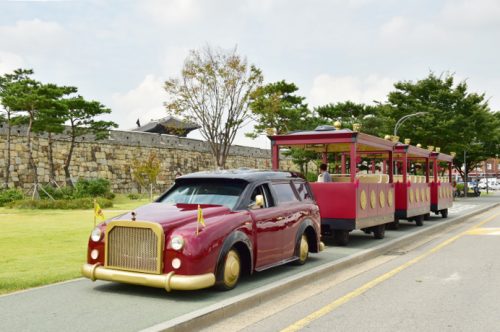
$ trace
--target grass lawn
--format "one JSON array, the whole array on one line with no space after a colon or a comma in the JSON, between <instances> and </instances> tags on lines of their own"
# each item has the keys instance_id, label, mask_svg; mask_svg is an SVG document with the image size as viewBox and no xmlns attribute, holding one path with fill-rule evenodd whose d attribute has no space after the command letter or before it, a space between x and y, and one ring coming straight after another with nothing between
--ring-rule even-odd
<instances>
[{"instance_id":1,"label":"grass lawn","mask_svg":"<svg viewBox=\"0 0 500 332\"><path fill-rule=\"evenodd\" d=\"M0 294L80 277L80 268L86 259L87 240L93 227L93 210L27 210L0 208ZM124 197L117 197L113 208L104 209L105 218L109 218L149 202L147 199L135 200L130 200Z\"/></svg>"}]
</instances>

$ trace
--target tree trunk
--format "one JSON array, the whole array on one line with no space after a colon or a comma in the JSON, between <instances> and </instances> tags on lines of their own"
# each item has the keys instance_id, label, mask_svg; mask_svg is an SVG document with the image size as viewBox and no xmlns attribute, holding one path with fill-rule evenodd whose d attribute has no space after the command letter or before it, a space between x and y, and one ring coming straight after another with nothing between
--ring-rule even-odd
<instances>
[{"instance_id":1,"label":"tree trunk","mask_svg":"<svg viewBox=\"0 0 500 332\"><path fill-rule=\"evenodd\" d=\"M53 157L53 146L52 133L48 131L48 152L49 172L49 181L52 186L56 186L56 179L54 162Z\"/></svg>"},{"instance_id":2,"label":"tree trunk","mask_svg":"<svg viewBox=\"0 0 500 332\"><path fill-rule=\"evenodd\" d=\"M10 116L10 112L11 111L7 110L7 137L6 144L7 142L6 155L7 153L6 160L5 168L4 189L8 189L9 185L10 171L11 149L11 129Z\"/></svg>"},{"instance_id":3,"label":"tree trunk","mask_svg":"<svg viewBox=\"0 0 500 332\"><path fill-rule=\"evenodd\" d=\"M64 164L63 169L64 169L66 185L69 186L74 187L73 183L72 183L70 171L70 167L72 156L74 149L76 137L73 126L72 128L71 139L69 151Z\"/></svg>"},{"instance_id":4,"label":"tree trunk","mask_svg":"<svg viewBox=\"0 0 500 332\"><path fill-rule=\"evenodd\" d=\"M33 175L33 196L31 197L38 199L39 197L38 189L39 185L38 180L38 176L36 164L33 157L33 148L32 143L31 132L33 121L33 115L31 112L29 122L27 133L28 157L28 163L30 168L31 168Z\"/></svg>"}]
</instances>

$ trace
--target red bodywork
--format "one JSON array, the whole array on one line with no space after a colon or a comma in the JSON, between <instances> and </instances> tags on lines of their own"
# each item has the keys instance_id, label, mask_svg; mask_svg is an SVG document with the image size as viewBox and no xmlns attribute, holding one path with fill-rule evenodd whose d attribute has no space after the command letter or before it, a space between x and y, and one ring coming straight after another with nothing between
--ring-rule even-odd
<instances>
[{"instance_id":1,"label":"red bodywork","mask_svg":"<svg viewBox=\"0 0 500 332\"><path fill-rule=\"evenodd\" d=\"M173 271L171 262L175 258L180 258L182 262L181 268L174 270L177 275L198 275L206 273L214 273L224 241L232 233L241 232L250 240L253 259L252 265L254 270L260 270L292 259L296 253L294 252L297 234L300 224L306 219L312 220L312 224L317 235L316 248L310 248L314 252L318 252L320 244L319 238L320 226L318 207L314 203L296 202L292 205L286 204L267 209L234 211L222 206L201 205L206 226L200 228L199 235L196 234L197 226L197 211L198 205L188 204L169 205L164 203L152 203L135 209L137 220L155 222L161 225L165 234L165 245L163 255L163 274ZM89 239L87 261L90 265L98 263L104 266L104 239L96 243ZM182 235L186 244L180 252L173 250L170 246L170 239L176 235ZM91 249L98 249L100 253L98 260L93 260L90 256ZM133 216L129 213L109 220L130 220ZM105 222L99 226L103 232L107 231Z\"/></svg>"},{"instance_id":2,"label":"red bodywork","mask_svg":"<svg viewBox=\"0 0 500 332\"><path fill-rule=\"evenodd\" d=\"M279 169L279 148L301 148L305 150L322 153L324 163L329 153L334 153L341 156L341 173L346 175L342 182L310 183L320 210L323 233L327 234L334 230L347 230L360 229L383 224L393 221L395 208L394 199L394 187L392 179L392 164L393 142L366 134L345 129L334 130L299 132L286 135L268 136L272 143L272 166L274 170ZM377 183L366 183L357 177L357 165L359 157L372 157L372 159L384 160L384 170L388 181L381 181ZM347 169L346 165L347 158L351 161Z\"/></svg>"},{"instance_id":3,"label":"red bodywork","mask_svg":"<svg viewBox=\"0 0 500 332\"><path fill-rule=\"evenodd\" d=\"M395 156L395 161L400 164L401 174L395 180L396 209L395 214L396 218L404 219L408 219L412 217L427 215L430 211L431 196L429 180L429 161L430 151L417 147L405 144L399 144L394 148ZM410 161L422 163L424 176L419 176L418 179L425 182L421 182L411 181L416 178L410 175L408 170Z\"/></svg>"},{"instance_id":4,"label":"red bodywork","mask_svg":"<svg viewBox=\"0 0 500 332\"><path fill-rule=\"evenodd\" d=\"M453 158L449 155L435 152L431 154L431 162L434 170L431 185L431 211L437 213L449 209L453 204L453 188L451 182L451 175ZM442 169L440 164L445 164L448 166L445 170L447 174L445 178L446 182L442 181L440 177L438 176Z\"/></svg>"}]
</instances>

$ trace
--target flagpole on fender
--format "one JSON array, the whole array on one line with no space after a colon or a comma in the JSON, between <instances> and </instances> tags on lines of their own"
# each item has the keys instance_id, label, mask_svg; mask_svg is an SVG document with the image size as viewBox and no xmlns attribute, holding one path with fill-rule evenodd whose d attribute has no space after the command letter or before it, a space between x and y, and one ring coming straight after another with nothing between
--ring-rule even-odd
<instances>
[{"instance_id":1,"label":"flagpole on fender","mask_svg":"<svg viewBox=\"0 0 500 332\"><path fill-rule=\"evenodd\" d=\"M93 210L94 222L94 229L96 226L96 199L94 199L94 210L93 208L94 212Z\"/></svg>"}]
</instances>

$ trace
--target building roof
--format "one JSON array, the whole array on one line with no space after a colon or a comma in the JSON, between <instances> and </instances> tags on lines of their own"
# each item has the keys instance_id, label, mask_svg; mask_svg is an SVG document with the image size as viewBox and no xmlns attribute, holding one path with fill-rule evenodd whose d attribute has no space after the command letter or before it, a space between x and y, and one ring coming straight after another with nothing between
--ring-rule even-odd
<instances>
[{"instance_id":1,"label":"building roof","mask_svg":"<svg viewBox=\"0 0 500 332\"><path fill-rule=\"evenodd\" d=\"M164 134L169 134L184 137L191 131L200 128L198 125L172 116L168 116L163 118L155 120L152 119L149 123L146 124L133 129L132 131L146 132Z\"/></svg>"}]
</instances>

